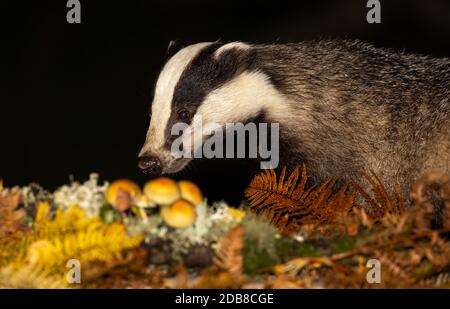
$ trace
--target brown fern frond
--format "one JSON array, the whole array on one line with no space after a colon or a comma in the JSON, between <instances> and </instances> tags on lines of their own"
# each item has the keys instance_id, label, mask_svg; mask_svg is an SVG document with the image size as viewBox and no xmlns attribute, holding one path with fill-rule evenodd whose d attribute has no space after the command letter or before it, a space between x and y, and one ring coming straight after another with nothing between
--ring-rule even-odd
<instances>
[{"instance_id":1,"label":"brown fern frond","mask_svg":"<svg viewBox=\"0 0 450 309\"><path fill-rule=\"evenodd\" d=\"M430 278L425 279L419 282L419 287L422 288L450 288L450 273L446 272L442 272L444 273L439 273L436 275Z\"/></svg>"},{"instance_id":2,"label":"brown fern frond","mask_svg":"<svg viewBox=\"0 0 450 309\"><path fill-rule=\"evenodd\" d=\"M14 192L7 190L3 190L0 194L0 239L9 236L13 235L17 237L23 228L23 219L26 214L24 210L18 208L20 202L22 197L20 191Z\"/></svg>"},{"instance_id":3,"label":"brown fern frond","mask_svg":"<svg viewBox=\"0 0 450 309\"><path fill-rule=\"evenodd\" d=\"M242 252L244 245L244 228L242 225L238 225L227 232L227 233L219 243L219 247L214 263L218 268L227 272L238 281L241 281L244 267L243 262L243 257Z\"/></svg>"},{"instance_id":4,"label":"brown fern frond","mask_svg":"<svg viewBox=\"0 0 450 309\"><path fill-rule=\"evenodd\" d=\"M394 196L391 195L379 178L372 170L370 174L362 173L363 176L367 181L371 187L372 195L367 192L357 183L353 181L352 185L358 193L368 205L366 210L369 216L372 220L383 219L387 214L400 215L405 212L405 200L401 192L399 180L397 178L395 185Z\"/></svg>"},{"instance_id":5,"label":"brown fern frond","mask_svg":"<svg viewBox=\"0 0 450 309\"><path fill-rule=\"evenodd\" d=\"M337 179L330 179L317 186L307 186L308 179L306 165L302 164L301 173L298 165L286 180L286 167L283 168L278 179L274 170L265 170L254 177L245 193L249 201L250 209L256 213L266 216L282 233L287 234L298 232L305 224L328 224L334 222L339 213L348 212L354 204L355 194L350 188L348 184L343 185L337 193L333 193L337 183Z\"/></svg>"},{"instance_id":6,"label":"brown fern frond","mask_svg":"<svg viewBox=\"0 0 450 309\"><path fill-rule=\"evenodd\" d=\"M278 182L274 169L267 169L258 175L254 177L245 193L250 201L250 205L256 213L264 212L266 208L273 206L281 205L294 206L296 201L303 192L302 182L296 187L299 176L299 171L297 167L293 173L292 173L286 181L285 180L286 167L284 167L281 173ZM306 172L306 168L303 164L302 169L302 175Z\"/></svg>"},{"instance_id":7,"label":"brown fern frond","mask_svg":"<svg viewBox=\"0 0 450 309\"><path fill-rule=\"evenodd\" d=\"M395 256L391 256L390 254L378 251L375 251L374 254L376 258L380 261L381 265L383 265L383 270L387 270L390 276L397 279L401 279L401 284L407 286L413 283L416 280L406 271L404 266L399 258Z\"/></svg>"}]
</instances>

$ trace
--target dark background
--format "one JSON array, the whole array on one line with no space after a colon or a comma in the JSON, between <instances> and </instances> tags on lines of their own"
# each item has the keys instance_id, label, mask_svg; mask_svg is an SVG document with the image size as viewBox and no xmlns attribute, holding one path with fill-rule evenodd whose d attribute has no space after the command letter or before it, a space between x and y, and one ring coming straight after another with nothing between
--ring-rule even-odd
<instances>
[{"instance_id":1,"label":"dark background","mask_svg":"<svg viewBox=\"0 0 450 309\"><path fill-rule=\"evenodd\" d=\"M354 1L187 1L104 1L82 0L82 24L70 24L66 22L66 0L58 1L2 1L2 47L7 53L1 62L6 88L1 91L0 130L0 174L8 185L24 185L34 180L51 189L68 182L71 174L78 180L85 180L91 172L99 172L103 179L130 178L142 184L147 178L136 169L136 157L145 137L149 121L148 114L152 97L153 84L163 64L165 51L169 41L175 39L186 44L220 39L254 42L292 42L313 39L340 37L362 39L378 46L441 57L450 56L450 1L443 0L425 1L382 1L382 24L370 24L366 23L366 0ZM245 161L198 161L193 169L179 176L192 179L198 183L211 199L230 197L234 202L239 199L251 176L245 170Z\"/></svg>"}]
</instances>

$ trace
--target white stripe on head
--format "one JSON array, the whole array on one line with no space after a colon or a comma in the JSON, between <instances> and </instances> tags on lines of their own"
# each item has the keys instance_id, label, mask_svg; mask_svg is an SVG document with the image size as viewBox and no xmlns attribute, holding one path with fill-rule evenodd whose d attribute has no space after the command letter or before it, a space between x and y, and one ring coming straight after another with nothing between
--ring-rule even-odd
<instances>
[{"instance_id":1,"label":"white stripe on head","mask_svg":"<svg viewBox=\"0 0 450 309\"><path fill-rule=\"evenodd\" d=\"M289 105L286 104L287 98L273 87L266 75L260 72L247 72L241 74L207 95L205 99L197 111L197 114L202 116L204 123L213 122L224 124L227 122L237 123L255 117L262 111L266 113L273 119L282 119L290 114Z\"/></svg>"},{"instance_id":2,"label":"white stripe on head","mask_svg":"<svg viewBox=\"0 0 450 309\"><path fill-rule=\"evenodd\" d=\"M222 53L228 50L233 49L246 50L250 48L251 46L245 43L241 42L233 42L226 44L217 49L214 54L215 58L219 58Z\"/></svg>"},{"instance_id":3,"label":"white stripe on head","mask_svg":"<svg viewBox=\"0 0 450 309\"><path fill-rule=\"evenodd\" d=\"M243 123L257 116L262 112L266 113L269 118L279 120L289 118L292 113L288 99L272 85L265 74L257 71L253 72L245 71L223 85L208 94L199 107L194 118L199 117L201 122L201 126L195 126L193 122L183 134L183 145L190 145L190 149L195 145L201 145L204 137L210 134L210 129L219 125L223 127L228 123Z\"/></svg>"},{"instance_id":4,"label":"white stripe on head","mask_svg":"<svg viewBox=\"0 0 450 309\"><path fill-rule=\"evenodd\" d=\"M182 74L186 68L202 49L213 43L208 42L206 43L200 43L188 46L182 49L171 58L165 65L159 76L156 86L153 103L152 104L152 117L149 130L147 136L148 144L147 141L141 153L145 152L147 147L152 150L155 151L162 148L165 142L165 137L164 135L167 124L171 114L171 105L175 88Z\"/></svg>"}]
</instances>

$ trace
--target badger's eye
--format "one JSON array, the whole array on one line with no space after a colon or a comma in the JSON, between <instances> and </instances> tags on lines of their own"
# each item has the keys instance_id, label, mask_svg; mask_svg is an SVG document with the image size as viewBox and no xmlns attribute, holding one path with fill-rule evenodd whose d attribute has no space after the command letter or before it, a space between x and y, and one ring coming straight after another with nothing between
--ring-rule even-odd
<instances>
[{"instance_id":1,"label":"badger's eye","mask_svg":"<svg viewBox=\"0 0 450 309\"><path fill-rule=\"evenodd\" d=\"M178 115L179 119L184 120L188 119L189 117L189 112L185 110L182 110L178 112Z\"/></svg>"}]
</instances>

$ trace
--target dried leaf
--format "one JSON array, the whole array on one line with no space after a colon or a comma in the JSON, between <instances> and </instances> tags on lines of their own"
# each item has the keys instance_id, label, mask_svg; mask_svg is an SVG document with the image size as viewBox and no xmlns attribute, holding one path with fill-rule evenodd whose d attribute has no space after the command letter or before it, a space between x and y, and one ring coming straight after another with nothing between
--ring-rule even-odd
<instances>
[{"instance_id":1,"label":"dried leaf","mask_svg":"<svg viewBox=\"0 0 450 309\"><path fill-rule=\"evenodd\" d=\"M366 209L367 213L372 220L376 220L384 218L389 214L392 214L396 216L401 215L405 210L405 200L401 192L399 180L396 180L394 197L391 196L385 186L374 172L369 173L371 174L363 173L364 177L371 186L372 195L368 193L357 183L353 181L352 185L359 194L366 202L369 205Z\"/></svg>"},{"instance_id":2,"label":"dried leaf","mask_svg":"<svg viewBox=\"0 0 450 309\"><path fill-rule=\"evenodd\" d=\"M310 268L315 268L320 267L324 265L328 266L332 266L333 263L331 259L325 256L323 257L304 257L298 258L291 260L286 263L274 266L274 272L278 274L287 273L293 275L297 274L304 268L308 266Z\"/></svg>"},{"instance_id":3,"label":"dried leaf","mask_svg":"<svg viewBox=\"0 0 450 309\"><path fill-rule=\"evenodd\" d=\"M303 227L309 224L328 224L333 223L340 214L349 212L352 208L354 204L355 193L350 188L348 184L341 186L340 190L336 193L333 193L337 183L337 179L331 179L317 186L307 186L308 179L306 165L302 163L301 176L300 178L300 169L298 165L286 180L286 167L283 168L278 179L274 170L265 170L254 177L246 191L245 194L249 201L250 208L256 213L264 215L284 234L292 234L302 230Z\"/></svg>"},{"instance_id":4,"label":"dried leaf","mask_svg":"<svg viewBox=\"0 0 450 309\"><path fill-rule=\"evenodd\" d=\"M213 263L220 269L227 271L237 281L241 281L243 274L243 261L242 250L244 246L244 229L242 225L238 225L227 232L227 233L219 243L219 247L216 258Z\"/></svg>"},{"instance_id":5,"label":"dried leaf","mask_svg":"<svg viewBox=\"0 0 450 309\"><path fill-rule=\"evenodd\" d=\"M13 235L17 237L24 227L23 224L23 219L26 214L23 209L18 209L19 204L21 201L21 193L18 191L12 192L14 191L5 190L0 193L0 238L7 237Z\"/></svg>"}]
</instances>

